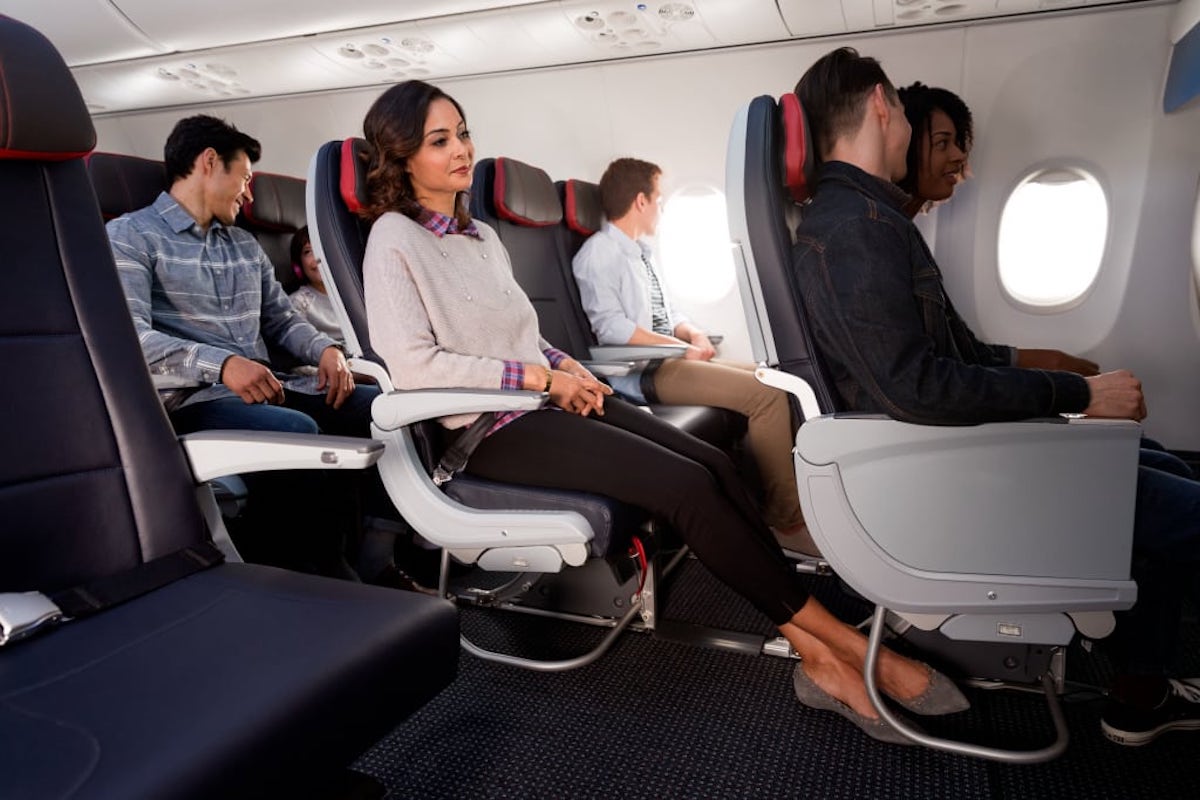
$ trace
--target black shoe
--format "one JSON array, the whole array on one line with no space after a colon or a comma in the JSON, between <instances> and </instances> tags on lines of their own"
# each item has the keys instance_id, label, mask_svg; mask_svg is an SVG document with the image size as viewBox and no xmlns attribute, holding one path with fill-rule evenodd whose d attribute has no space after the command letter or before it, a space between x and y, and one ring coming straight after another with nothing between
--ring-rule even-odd
<instances>
[{"instance_id":1,"label":"black shoe","mask_svg":"<svg viewBox=\"0 0 1200 800\"><path fill-rule=\"evenodd\" d=\"M1172 730L1200 730L1200 683L1171 679L1164 699L1154 708L1146 708L1112 699L1107 704L1101 719L1101 728L1105 737L1116 743L1128 746L1141 746L1149 743L1162 734Z\"/></svg>"}]
</instances>

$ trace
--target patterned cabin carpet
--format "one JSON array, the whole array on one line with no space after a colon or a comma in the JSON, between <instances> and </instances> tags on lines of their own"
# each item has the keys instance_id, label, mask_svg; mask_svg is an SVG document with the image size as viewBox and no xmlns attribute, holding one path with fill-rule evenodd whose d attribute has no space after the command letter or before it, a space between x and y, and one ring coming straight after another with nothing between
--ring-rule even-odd
<instances>
[{"instance_id":1,"label":"patterned cabin carpet","mask_svg":"<svg viewBox=\"0 0 1200 800\"><path fill-rule=\"evenodd\" d=\"M1104 740L1098 729L1102 700L1089 685L1105 684L1112 670L1102 653L1071 646L1067 662L1070 687L1063 704L1072 740L1065 755L1054 762L1030 766L1008 765L872 741L839 716L802 707L793 696L790 677L796 661L688 645L643 632L627 632L598 663L566 673L539 673L486 662L463 653L459 679L362 757L355 767L385 783L389 798L784 798L982 798L1081 798L1191 798L1200 796L1200 733L1171 733L1144 748L1119 747ZM989 745L1028 748L1048 745L1053 733L1044 701L1038 695L972 689L972 710L952 717L921 720L929 731ZM773 636L769 622L690 559L668 580L664 619ZM602 633L598 629L510 613L463 609L463 631L486 646L551 657L575 656ZM867 617L869 606L842 593L832 578L813 579L812 590L843 619L856 621ZM1200 675L1200 625L1190 608L1185 643L1187 675Z\"/></svg>"}]
</instances>

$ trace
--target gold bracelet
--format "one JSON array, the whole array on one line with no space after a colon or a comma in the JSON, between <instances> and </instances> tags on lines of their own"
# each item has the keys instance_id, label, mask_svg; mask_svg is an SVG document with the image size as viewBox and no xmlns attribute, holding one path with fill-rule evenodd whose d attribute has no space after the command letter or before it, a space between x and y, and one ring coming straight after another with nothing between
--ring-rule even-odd
<instances>
[{"instance_id":1,"label":"gold bracelet","mask_svg":"<svg viewBox=\"0 0 1200 800\"><path fill-rule=\"evenodd\" d=\"M547 370L546 381L543 393L549 394L551 387L552 382L553 370L548 368Z\"/></svg>"}]
</instances>

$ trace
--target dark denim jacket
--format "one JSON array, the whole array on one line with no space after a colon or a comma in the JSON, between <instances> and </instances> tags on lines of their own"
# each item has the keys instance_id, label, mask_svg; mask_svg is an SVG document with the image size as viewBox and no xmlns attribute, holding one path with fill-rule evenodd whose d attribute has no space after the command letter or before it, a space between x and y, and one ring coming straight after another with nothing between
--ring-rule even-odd
<instances>
[{"instance_id":1,"label":"dark denim jacket","mask_svg":"<svg viewBox=\"0 0 1200 800\"><path fill-rule=\"evenodd\" d=\"M814 198L800 226L792 264L819 352L846 410L883 413L900 420L924 424L964 424L1022 419L1083 410L1091 395L1084 379L1072 373L1015 368L1013 348L981 343L959 316L944 291L941 274L919 231L900 209L906 197L896 186L841 161L822 165Z\"/></svg>"}]
</instances>

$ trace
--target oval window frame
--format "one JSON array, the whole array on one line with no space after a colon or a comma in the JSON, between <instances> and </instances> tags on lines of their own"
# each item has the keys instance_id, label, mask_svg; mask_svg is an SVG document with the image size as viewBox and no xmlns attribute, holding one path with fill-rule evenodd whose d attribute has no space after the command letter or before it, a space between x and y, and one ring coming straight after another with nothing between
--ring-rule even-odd
<instances>
[{"instance_id":1,"label":"oval window frame","mask_svg":"<svg viewBox=\"0 0 1200 800\"><path fill-rule=\"evenodd\" d=\"M1036 164L1024 170L1020 178L1013 182L1000 205L1000 211L996 223L995 276L1001 296L1011 305L1022 312L1041 315L1058 314L1076 308L1085 302L1095 289L1105 271L1104 266L1111 245L1113 224L1113 210L1112 197L1105 176L1095 165L1078 161L1053 160ZM1016 193L1023 187L1040 177L1053 172L1072 173L1099 189L1105 216L1104 236L1100 245L1094 273L1086 285L1070 298L1049 303L1041 303L1025 299L1008 286L1004 278L1002 246L1005 215Z\"/></svg>"}]
</instances>

